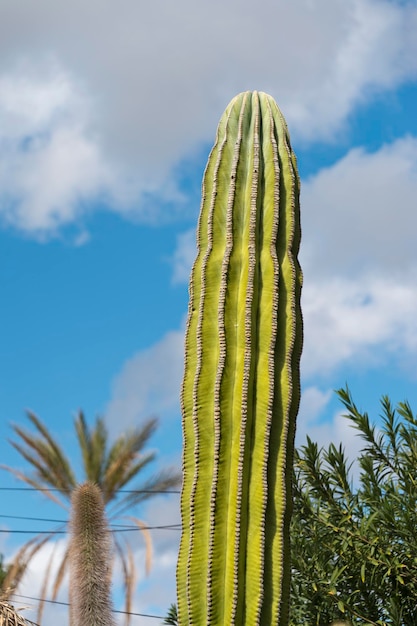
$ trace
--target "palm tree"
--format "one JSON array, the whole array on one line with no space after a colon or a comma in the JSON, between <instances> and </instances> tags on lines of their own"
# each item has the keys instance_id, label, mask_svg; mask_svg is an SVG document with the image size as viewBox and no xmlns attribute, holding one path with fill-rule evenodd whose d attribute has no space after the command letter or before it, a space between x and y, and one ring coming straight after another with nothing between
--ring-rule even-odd
<instances>
[{"instance_id":1,"label":"palm tree","mask_svg":"<svg viewBox=\"0 0 417 626\"><path fill-rule=\"evenodd\" d=\"M79 412L74 421L76 433L83 461L83 477L78 481L66 455L39 418L29 411L27 416L37 432L34 434L16 425L11 426L19 441L9 441L34 470L29 474L8 466L1 466L26 483L39 490L50 499L69 511L72 492L80 482L88 481L96 483L101 490L109 522L114 524L121 515L159 493L168 491L179 486L180 474L172 470L164 470L152 476L138 486L130 487L131 482L155 459L155 452L142 452L157 426L157 419L151 418L140 427L122 434L109 446L107 430L103 418L97 418L93 428L89 429L83 413ZM126 539L121 540L116 531L112 535L116 555L120 561L123 577L126 619L128 625L136 573L132 547ZM57 528L49 534L35 536L21 548L8 572L8 576L12 577L26 568L30 561L41 548L56 535ZM56 598L68 566L69 556L68 547L58 568L52 590L52 600ZM149 571L152 549L150 535L144 523L135 517L129 517L142 532L146 541L146 570ZM54 556L53 552L42 583L41 598L45 598ZM42 611L41 601L37 621L40 622ZM123 490L129 484L129 490Z\"/></svg>"}]
</instances>

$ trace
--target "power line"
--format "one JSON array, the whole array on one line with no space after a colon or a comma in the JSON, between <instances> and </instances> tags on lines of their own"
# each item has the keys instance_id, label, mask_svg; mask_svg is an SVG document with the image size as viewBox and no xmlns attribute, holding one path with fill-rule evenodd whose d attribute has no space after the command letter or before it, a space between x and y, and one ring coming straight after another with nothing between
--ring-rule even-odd
<instances>
[{"instance_id":1,"label":"power line","mask_svg":"<svg viewBox=\"0 0 417 626\"><path fill-rule=\"evenodd\" d=\"M53 535L60 534L67 534L67 531L58 531L36 530L24 530L18 529L16 530L0 529L0 533L17 534L38 534L36 535L43 534Z\"/></svg>"},{"instance_id":2,"label":"power line","mask_svg":"<svg viewBox=\"0 0 417 626\"><path fill-rule=\"evenodd\" d=\"M12 515L0 514L0 518L17 519L25 520L30 521L42 521L56 523L67 523L67 520L57 519L44 518L34 517L22 516Z\"/></svg>"},{"instance_id":3,"label":"power line","mask_svg":"<svg viewBox=\"0 0 417 626\"><path fill-rule=\"evenodd\" d=\"M65 493L66 489L50 488L21 487L0 487L0 491L33 491L42 492L44 491ZM119 489L116 493L125 493L148 494L180 494L182 490L131 490Z\"/></svg>"},{"instance_id":4,"label":"power line","mask_svg":"<svg viewBox=\"0 0 417 626\"><path fill-rule=\"evenodd\" d=\"M55 530L57 531L39 530L9 529L0 529L0 533L7 534L31 534L36 535L45 534L49 535L68 534L67 531L61 530L63 531ZM181 528L179 524L172 524L174 525L152 526L138 527L134 527L126 529L114 530L110 530L111 533L124 532L131 531L154 530L176 530L180 531Z\"/></svg>"},{"instance_id":5,"label":"power line","mask_svg":"<svg viewBox=\"0 0 417 626\"><path fill-rule=\"evenodd\" d=\"M35 601L61 605L70 606L70 604L66 602L51 600L37 598L20 594L13 593L14 596ZM123 610L112 610L113 613L116 613L128 615L142 617L146 617L158 619L164 619L164 616L138 613L122 611Z\"/></svg>"},{"instance_id":6,"label":"power line","mask_svg":"<svg viewBox=\"0 0 417 626\"><path fill-rule=\"evenodd\" d=\"M137 526L139 525L132 526L117 524L110 524L110 529L114 532L124 532L132 530L139 530L168 529L181 529L181 523L175 523L173 524L162 525L146 526Z\"/></svg>"},{"instance_id":7,"label":"power line","mask_svg":"<svg viewBox=\"0 0 417 626\"><path fill-rule=\"evenodd\" d=\"M22 516L6 514L0 514L0 518L15 519L23 520L28 521L39 521L55 523L67 524L69 520L59 519L55 519L39 517L26 516ZM139 527L137 525L117 524L110 524L110 527L114 528L115 532L127 530L135 530ZM166 528L175 526L179 526L179 523L175 524L163 525L156 526L152 526L144 527L147 529Z\"/></svg>"},{"instance_id":8,"label":"power line","mask_svg":"<svg viewBox=\"0 0 417 626\"><path fill-rule=\"evenodd\" d=\"M119 528L110 528L110 532L113 533L149 530L181 530L181 524L178 523L171 524L150 526L123 526ZM67 534L68 531L64 530L39 530L17 529L0 529L0 533L31 534L48 534L52 535L59 534ZM42 521L58 521L56 520L49 520L42 518L34 518L18 516L4 515L0 515L0 517L7 518L13 518L31 521L33 520Z\"/></svg>"}]
</instances>

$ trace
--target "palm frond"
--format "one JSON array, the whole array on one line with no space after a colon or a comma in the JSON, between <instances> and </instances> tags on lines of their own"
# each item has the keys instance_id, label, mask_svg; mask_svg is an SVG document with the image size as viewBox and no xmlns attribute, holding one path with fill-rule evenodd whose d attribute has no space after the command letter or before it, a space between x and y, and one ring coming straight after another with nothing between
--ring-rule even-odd
<instances>
[{"instance_id":1,"label":"palm frond","mask_svg":"<svg viewBox=\"0 0 417 626\"><path fill-rule=\"evenodd\" d=\"M84 469L88 467L91 456L91 441L89 429L84 415L81 410L74 421L75 428L77 437L82 455Z\"/></svg>"},{"instance_id":2,"label":"palm frond","mask_svg":"<svg viewBox=\"0 0 417 626\"><path fill-rule=\"evenodd\" d=\"M21 580L31 561L39 551L53 536L54 532L43 535L39 534L33 537L19 549L11 565L9 566L6 577L3 584L5 588L9 587L13 592Z\"/></svg>"},{"instance_id":3,"label":"palm frond","mask_svg":"<svg viewBox=\"0 0 417 626\"><path fill-rule=\"evenodd\" d=\"M44 483L36 480L27 475L20 471L3 464L1 464L0 468L7 470L17 478L23 482L29 485L35 489L41 491L43 495L47 497L57 504L67 509L68 507L44 486Z\"/></svg>"},{"instance_id":4,"label":"palm frond","mask_svg":"<svg viewBox=\"0 0 417 626\"><path fill-rule=\"evenodd\" d=\"M0 587L0 599L7 601L10 599L18 585L26 569L26 563L15 559L12 563L5 566L3 564L3 558L0 554L0 568L1 572Z\"/></svg>"},{"instance_id":5,"label":"palm frond","mask_svg":"<svg viewBox=\"0 0 417 626\"><path fill-rule=\"evenodd\" d=\"M123 583L125 599L126 622L126 626L130 624L130 617L132 603L136 569L133 559L133 555L131 547L129 544L125 544L125 549L127 545L127 552L128 556L126 558L125 552L119 540L115 536L114 541L115 548L121 564L123 575Z\"/></svg>"},{"instance_id":6,"label":"palm frond","mask_svg":"<svg viewBox=\"0 0 417 626\"><path fill-rule=\"evenodd\" d=\"M128 429L125 433L120 436L116 441L121 440L129 441L129 446L137 452L139 452L145 447L149 440L155 432L158 426L158 420L155 416L144 421L140 426ZM108 456L111 457L111 448Z\"/></svg>"},{"instance_id":7,"label":"palm frond","mask_svg":"<svg viewBox=\"0 0 417 626\"><path fill-rule=\"evenodd\" d=\"M55 577L54 584L52 590L52 600L56 600L58 593L63 581L68 568L69 558L69 549L68 547L61 561L59 568Z\"/></svg>"},{"instance_id":8,"label":"palm frond","mask_svg":"<svg viewBox=\"0 0 417 626\"><path fill-rule=\"evenodd\" d=\"M55 441L46 427L37 416L30 412L27 413L28 417L43 437L47 445L45 447L49 452L49 458L53 461L52 466L55 470L56 476L60 483L57 487L60 487L64 490L70 490L74 488L77 482L75 477L72 471L71 466L65 454L59 445Z\"/></svg>"},{"instance_id":9,"label":"palm frond","mask_svg":"<svg viewBox=\"0 0 417 626\"><path fill-rule=\"evenodd\" d=\"M107 501L113 498L115 493L124 487L128 483L150 463L155 459L155 453L149 453L141 457L139 461L133 464L132 463L137 457L136 453L129 453L127 450L126 453L118 458L109 469L109 472L105 474L104 482L107 491L106 495Z\"/></svg>"},{"instance_id":10,"label":"palm frond","mask_svg":"<svg viewBox=\"0 0 417 626\"><path fill-rule=\"evenodd\" d=\"M38 624L41 624L43 614L45 605L45 601L47 593L47 589L50 577L51 570L54 559L56 546L52 552L47 564L42 584L39 595L40 596L37 613L36 620Z\"/></svg>"},{"instance_id":11,"label":"palm frond","mask_svg":"<svg viewBox=\"0 0 417 626\"><path fill-rule=\"evenodd\" d=\"M106 475L108 473L109 469L118 458L122 454L130 453L134 455L134 458L141 452L157 428L158 422L157 418L151 418L145 422L142 426L131 431L126 432L117 439L112 446L109 451L104 471Z\"/></svg>"},{"instance_id":12,"label":"palm frond","mask_svg":"<svg viewBox=\"0 0 417 626\"><path fill-rule=\"evenodd\" d=\"M0 598L0 626L26 626L29 624L33 624L33 626L37 626L29 620L24 619L14 607L6 601Z\"/></svg>"},{"instance_id":13,"label":"palm frond","mask_svg":"<svg viewBox=\"0 0 417 626\"><path fill-rule=\"evenodd\" d=\"M90 480L94 480L98 485L102 480L104 474L103 469L105 464L107 451L107 445L108 433L105 425L103 419L99 418L96 421L95 427L92 432L91 437L91 445Z\"/></svg>"},{"instance_id":14,"label":"palm frond","mask_svg":"<svg viewBox=\"0 0 417 626\"><path fill-rule=\"evenodd\" d=\"M49 443L33 435L17 425L12 426L14 431L28 448L24 448L22 444L14 441L9 441L13 446L36 470L35 477L43 481L49 486L53 487L68 495L74 487L76 482L71 470L62 452L57 455L56 450L57 446L51 447Z\"/></svg>"},{"instance_id":15,"label":"palm frond","mask_svg":"<svg viewBox=\"0 0 417 626\"><path fill-rule=\"evenodd\" d=\"M130 508L136 506L153 497L157 494L163 494L163 492L178 488L182 480L182 473L175 470L163 470L151 477L142 484L132 488L130 493L125 494L118 502L116 502L110 512L112 518L122 514Z\"/></svg>"},{"instance_id":16,"label":"palm frond","mask_svg":"<svg viewBox=\"0 0 417 626\"><path fill-rule=\"evenodd\" d=\"M125 563L125 598L126 626L128 626L130 622L130 616L132 611L133 597L136 579L136 569L134 559L134 555L132 547L127 543L125 543L126 549L127 558L124 559Z\"/></svg>"},{"instance_id":17,"label":"palm frond","mask_svg":"<svg viewBox=\"0 0 417 626\"><path fill-rule=\"evenodd\" d=\"M134 559L134 555L133 550L129 544L126 544L127 554L128 574L127 578L128 582L126 597L125 607L126 615L126 626L128 626L129 622L129 618L132 611L132 604L133 596L136 580L136 571Z\"/></svg>"},{"instance_id":18,"label":"palm frond","mask_svg":"<svg viewBox=\"0 0 417 626\"><path fill-rule=\"evenodd\" d=\"M145 571L148 576L151 569L152 558L153 554L153 547L151 535L148 528L148 526L145 522L135 517L129 516L126 518L132 520L134 524L136 524L143 534L145 539L146 550L145 563Z\"/></svg>"},{"instance_id":19,"label":"palm frond","mask_svg":"<svg viewBox=\"0 0 417 626\"><path fill-rule=\"evenodd\" d=\"M171 604L167 615L163 623L164 625L177 626L178 624L178 619L177 608L175 604Z\"/></svg>"},{"instance_id":20,"label":"palm frond","mask_svg":"<svg viewBox=\"0 0 417 626\"><path fill-rule=\"evenodd\" d=\"M78 440L82 454L85 478L101 486L104 473L103 469L106 461L106 450L108 434L104 422L102 418L97 418L94 428L90 431L87 423L84 414L80 411L75 421L75 426Z\"/></svg>"}]
</instances>

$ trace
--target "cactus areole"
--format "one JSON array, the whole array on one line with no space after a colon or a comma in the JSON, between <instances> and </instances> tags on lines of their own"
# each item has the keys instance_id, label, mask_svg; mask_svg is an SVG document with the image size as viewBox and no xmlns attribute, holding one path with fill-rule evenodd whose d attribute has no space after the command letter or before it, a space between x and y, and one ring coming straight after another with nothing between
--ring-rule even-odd
<instances>
[{"instance_id":1,"label":"cactus areole","mask_svg":"<svg viewBox=\"0 0 417 626\"><path fill-rule=\"evenodd\" d=\"M179 626L287 625L290 575L289 526L292 499L291 486L295 425L300 396L299 365L302 346L302 319L300 307L302 276L297 257L300 242L299 179L285 121L273 98L262 92L245 92L234 98L220 120L215 143L205 170L197 238L198 251L191 275L182 400L184 441L183 460L184 479L181 499L182 533L177 570Z\"/></svg>"}]
</instances>

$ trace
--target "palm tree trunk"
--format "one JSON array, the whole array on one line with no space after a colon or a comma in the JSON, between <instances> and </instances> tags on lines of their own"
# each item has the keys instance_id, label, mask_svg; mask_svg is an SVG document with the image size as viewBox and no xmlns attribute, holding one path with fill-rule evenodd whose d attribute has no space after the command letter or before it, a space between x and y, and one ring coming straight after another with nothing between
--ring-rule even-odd
<instances>
[{"instance_id":1,"label":"palm tree trunk","mask_svg":"<svg viewBox=\"0 0 417 626\"><path fill-rule=\"evenodd\" d=\"M106 518L102 493L99 487L95 483L87 482L75 488L71 500L70 572L71 626L113 626L114 622L112 613L111 594L111 571L110 536Z\"/></svg>"}]
</instances>

